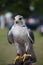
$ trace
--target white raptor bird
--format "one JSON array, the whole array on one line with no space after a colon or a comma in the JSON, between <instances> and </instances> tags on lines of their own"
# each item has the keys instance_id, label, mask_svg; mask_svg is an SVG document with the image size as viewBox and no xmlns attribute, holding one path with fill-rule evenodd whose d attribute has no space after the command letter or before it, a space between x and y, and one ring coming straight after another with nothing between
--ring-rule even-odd
<instances>
[{"instance_id":1,"label":"white raptor bird","mask_svg":"<svg viewBox=\"0 0 43 65\"><path fill-rule=\"evenodd\" d=\"M31 53L33 58L36 58L35 53L33 47L34 40L34 36L33 32L29 29L27 28L25 24L22 16L21 15L17 15L16 17L15 15L15 19L14 24L11 29L10 31L9 29L8 36L8 40L10 44L14 43L16 47L17 51L17 54L23 55L25 52L30 53Z\"/></svg>"}]
</instances>

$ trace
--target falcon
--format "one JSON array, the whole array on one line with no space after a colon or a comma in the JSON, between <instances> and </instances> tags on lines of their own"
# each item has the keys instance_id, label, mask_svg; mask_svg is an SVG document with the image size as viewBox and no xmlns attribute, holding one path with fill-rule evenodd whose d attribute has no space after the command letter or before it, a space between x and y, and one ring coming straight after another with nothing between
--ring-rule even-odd
<instances>
[{"instance_id":1,"label":"falcon","mask_svg":"<svg viewBox=\"0 0 43 65\"><path fill-rule=\"evenodd\" d=\"M36 57L33 47L34 39L34 35L31 29L28 29L25 23L25 21L23 17L24 16L18 15L16 16L15 17L14 24L10 30L9 29L8 36L8 41L11 45L13 43L15 46L17 50L17 54L16 58L15 58L13 63L15 64L18 59L22 58L23 60L24 62L26 58L26 57L30 56L31 57L32 55L32 62L35 62L36 61Z\"/></svg>"}]
</instances>

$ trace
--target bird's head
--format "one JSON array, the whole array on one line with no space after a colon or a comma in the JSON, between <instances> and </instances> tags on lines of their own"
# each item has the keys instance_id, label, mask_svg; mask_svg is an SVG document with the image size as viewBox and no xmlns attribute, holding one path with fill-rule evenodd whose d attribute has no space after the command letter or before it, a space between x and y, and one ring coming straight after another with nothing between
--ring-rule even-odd
<instances>
[{"instance_id":1,"label":"bird's head","mask_svg":"<svg viewBox=\"0 0 43 65\"><path fill-rule=\"evenodd\" d=\"M20 25L25 26L25 22L26 22L23 16L21 15L17 15L13 18L15 19L14 22L15 23Z\"/></svg>"},{"instance_id":2,"label":"bird's head","mask_svg":"<svg viewBox=\"0 0 43 65\"><path fill-rule=\"evenodd\" d=\"M22 22L23 16L20 15L16 15L15 18L15 23L17 24Z\"/></svg>"}]
</instances>

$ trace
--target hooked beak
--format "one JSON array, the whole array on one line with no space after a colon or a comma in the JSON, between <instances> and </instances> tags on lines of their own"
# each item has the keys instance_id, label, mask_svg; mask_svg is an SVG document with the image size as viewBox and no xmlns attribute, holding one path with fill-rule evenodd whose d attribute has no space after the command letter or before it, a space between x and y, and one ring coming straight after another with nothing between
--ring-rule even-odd
<instances>
[{"instance_id":1,"label":"hooked beak","mask_svg":"<svg viewBox=\"0 0 43 65\"><path fill-rule=\"evenodd\" d=\"M16 23L19 23L19 19L17 18L15 19Z\"/></svg>"}]
</instances>

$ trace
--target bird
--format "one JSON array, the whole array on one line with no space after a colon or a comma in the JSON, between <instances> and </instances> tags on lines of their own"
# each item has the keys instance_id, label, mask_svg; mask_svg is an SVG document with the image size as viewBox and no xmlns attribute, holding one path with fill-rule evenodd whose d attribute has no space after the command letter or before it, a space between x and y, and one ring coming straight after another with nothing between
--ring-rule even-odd
<instances>
[{"instance_id":1,"label":"bird","mask_svg":"<svg viewBox=\"0 0 43 65\"><path fill-rule=\"evenodd\" d=\"M32 30L27 28L26 24L25 23L23 18L23 16L20 15L17 15L15 16L14 24L11 29L9 30L9 32L8 32L8 41L9 43L12 44L12 43L15 44L17 50L17 55L16 58L14 59L14 64L16 62L16 60L23 57L23 62L25 59L24 58L26 58L28 55L31 56L31 53L32 53L33 57L37 57L35 56L35 53L33 48L33 43L34 43L34 34L33 34ZM32 52L33 52L33 53Z\"/></svg>"}]
</instances>

